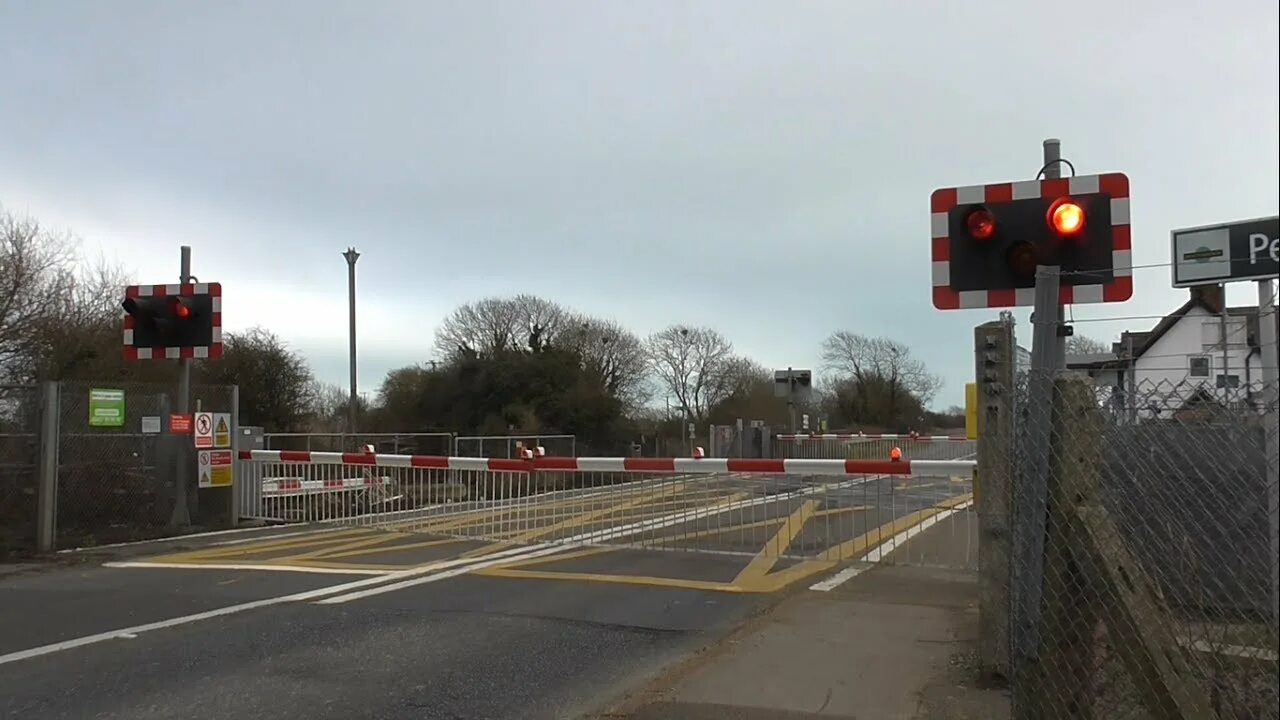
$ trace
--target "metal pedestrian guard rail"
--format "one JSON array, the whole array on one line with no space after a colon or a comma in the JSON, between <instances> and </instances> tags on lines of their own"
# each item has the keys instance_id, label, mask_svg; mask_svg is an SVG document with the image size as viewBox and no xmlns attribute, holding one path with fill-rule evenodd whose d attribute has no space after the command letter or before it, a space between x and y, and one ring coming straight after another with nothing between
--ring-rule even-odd
<instances>
[{"instance_id":1,"label":"metal pedestrian guard rail","mask_svg":"<svg viewBox=\"0 0 1280 720\"><path fill-rule=\"evenodd\" d=\"M508 544L552 543L727 553L831 562L858 559L971 567L976 558L976 534L971 528L973 460L885 460L537 457L518 459L254 450L241 452L242 480L263 487L261 514L287 521L316 521Z\"/></svg>"},{"instance_id":2,"label":"metal pedestrian guard rail","mask_svg":"<svg viewBox=\"0 0 1280 720\"><path fill-rule=\"evenodd\" d=\"M774 436L773 456L785 458L865 459L889 457L893 448L898 448L906 459L938 459L971 458L976 452L976 442L962 435L879 434L857 433L823 434L782 434Z\"/></svg>"}]
</instances>

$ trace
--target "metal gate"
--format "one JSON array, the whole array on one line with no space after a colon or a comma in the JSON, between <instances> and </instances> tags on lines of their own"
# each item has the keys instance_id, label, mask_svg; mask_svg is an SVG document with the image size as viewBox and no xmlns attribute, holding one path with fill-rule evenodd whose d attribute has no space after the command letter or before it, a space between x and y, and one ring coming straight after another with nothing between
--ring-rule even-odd
<instances>
[{"instance_id":1,"label":"metal gate","mask_svg":"<svg viewBox=\"0 0 1280 720\"><path fill-rule=\"evenodd\" d=\"M405 532L419 532L493 544L549 544L625 546L644 549L712 552L826 562L861 559L971 567L976 558L976 536L968 524L972 492L972 460L882 460L662 458L567 458L498 459L345 453L250 451L241 454L246 482L260 483L266 500L283 521L323 521Z\"/></svg>"}]
</instances>

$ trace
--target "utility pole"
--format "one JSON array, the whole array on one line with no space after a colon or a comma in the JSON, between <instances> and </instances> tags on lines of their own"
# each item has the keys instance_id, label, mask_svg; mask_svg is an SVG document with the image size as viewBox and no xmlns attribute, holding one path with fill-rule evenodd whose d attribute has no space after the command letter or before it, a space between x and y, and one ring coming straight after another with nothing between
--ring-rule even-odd
<instances>
[{"instance_id":1,"label":"utility pole","mask_svg":"<svg viewBox=\"0 0 1280 720\"><path fill-rule=\"evenodd\" d=\"M342 254L348 265L349 315L349 360L350 388L347 425L347 434L355 434L356 428L357 404L358 400L357 389L357 351L356 328L356 263L360 255L354 247L350 247Z\"/></svg>"},{"instance_id":2,"label":"utility pole","mask_svg":"<svg viewBox=\"0 0 1280 720\"><path fill-rule=\"evenodd\" d=\"M1265 279L1257 282L1258 302L1259 343L1261 352L1263 387L1265 445L1267 460L1267 509L1269 521L1272 594L1271 608L1273 623L1280 613L1280 497L1276 480L1280 472L1280 427L1277 422L1277 402L1280 397L1280 350L1277 346L1276 291L1273 279Z\"/></svg>"},{"instance_id":3,"label":"utility pole","mask_svg":"<svg viewBox=\"0 0 1280 720\"><path fill-rule=\"evenodd\" d=\"M190 443L183 443L179 437L173 441L175 448L175 491L174 506L170 521L171 526L179 528L189 526L191 522L188 504L188 477L193 465L189 456ZM191 359L185 358L179 360L179 375L175 406L176 414L189 415L190 409ZM180 284L185 285L194 282L191 272L191 246L182 245L180 249Z\"/></svg>"}]
</instances>

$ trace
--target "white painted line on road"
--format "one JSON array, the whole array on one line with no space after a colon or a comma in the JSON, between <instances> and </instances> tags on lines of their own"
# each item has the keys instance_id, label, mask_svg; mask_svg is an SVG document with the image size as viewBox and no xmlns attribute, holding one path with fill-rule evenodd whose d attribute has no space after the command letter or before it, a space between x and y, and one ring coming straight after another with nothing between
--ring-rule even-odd
<instances>
[{"instance_id":1,"label":"white painted line on road","mask_svg":"<svg viewBox=\"0 0 1280 720\"><path fill-rule=\"evenodd\" d=\"M288 565L271 565L220 563L191 563L169 562L124 561L102 563L103 567L118 568L196 569L201 570L268 571L300 572L322 574L367 575L387 575L398 571L346 568L330 568Z\"/></svg>"},{"instance_id":2,"label":"white painted line on road","mask_svg":"<svg viewBox=\"0 0 1280 720\"><path fill-rule=\"evenodd\" d=\"M809 587L810 590L816 591L827 592L852 579L868 569L869 565L861 564L849 567L831 576L825 580L817 582Z\"/></svg>"},{"instance_id":3,"label":"white painted line on road","mask_svg":"<svg viewBox=\"0 0 1280 720\"><path fill-rule=\"evenodd\" d=\"M554 554L582 546L581 545L558 545L553 547L538 549L507 557L493 559L492 555L481 556L478 561L441 572L386 585L379 585L370 589L329 597L319 600L314 604L340 604L380 594L447 579L485 568Z\"/></svg>"},{"instance_id":4,"label":"white painted line on road","mask_svg":"<svg viewBox=\"0 0 1280 720\"><path fill-rule=\"evenodd\" d=\"M968 508L973 504L971 500L933 515L895 535L891 538L873 548L859 559L862 564L849 567L820 582L810 586L810 590L828 592L868 570L873 563L877 563L912 537L918 535L934 525L956 513Z\"/></svg>"},{"instance_id":5,"label":"white painted line on road","mask_svg":"<svg viewBox=\"0 0 1280 720\"><path fill-rule=\"evenodd\" d=\"M557 546L531 552L527 547L515 548L476 558L462 558L420 566L407 570L387 573L333 586L229 606L161 621L117 629L51 644L0 655L0 665L11 663L115 639L127 639L143 633L229 615L260 608L295 602L307 602L327 596L359 590L371 586L458 567L465 570L483 561L485 567L515 560L555 553L570 548ZM449 577L462 573L450 572Z\"/></svg>"}]
</instances>

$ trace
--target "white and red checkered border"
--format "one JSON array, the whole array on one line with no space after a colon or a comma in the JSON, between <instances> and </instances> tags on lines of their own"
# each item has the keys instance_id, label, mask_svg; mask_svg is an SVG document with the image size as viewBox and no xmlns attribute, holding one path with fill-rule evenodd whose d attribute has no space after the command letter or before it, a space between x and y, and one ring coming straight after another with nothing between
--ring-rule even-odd
<instances>
[{"instance_id":1,"label":"white and red checkered border","mask_svg":"<svg viewBox=\"0 0 1280 720\"><path fill-rule=\"evenodd\" d=\"M1072 285L1069 277L1064 277L1059 292L1059 304L1122 302L1131 298L1133 293L1129 193L1129 179L1122 173L1103 174L939 189L931 195L931 256L933 301L935 308L942 310L1023 306L1034 306L1034 288L958 291L950 283L951 239L949 235L949 211L958 205L983 203L994 204L1032 198L1048 198L1101 193L1111 197L1113 281L1107 283Z\"/></svg>"},{"instance_id":2,"label":"white and red checkered border","mask_svg":"<svg viewBox=\"0 0 1280 720\"><path fill-rule=\"evenodd\" d=\"M138 348L133 346L133 318L127 312L123 314L123 357L129 361L164 359L217 359L223 355L221 304L222 290L220 283L190 283L186 284L146 285L126 286L125 298L178 296L189 297L204 295L212 296L212 343L206 346L189 346L158 348Z\"/></svg>"},{"instance_id":3,"label":"white and red checkered border","mask_svg":"<svg viewBox=\"0 0 1280 720\"><path fill-rule=\"evenodd\" d=\"M780 434L774 437L780 440L795 441L845 441L862 439L881 440L900 440L910 442L965 442L971 440L965 436L935 435L930 436L903 434L843 433L835 434L828 433L824 434Z\"/></svg>"},{"instance_id":4,"label":"white and red checkered border","mask_svg":"<svg viewBox=\"0 0 1280 720\"><path fill-rule=\"evenodd\" d=\"M850 475L938 475L965 474L975 468L975 462L968 460L887 460L692 458L579 457L537 457L529 459L498 459L462 457L270 450L239 450L239 460L264 463L368 466L383 468L412 468L469 471L510 472L533 472L537 471L706 474L729 473L752 474Z\"/></svg>"}]
</instances>

